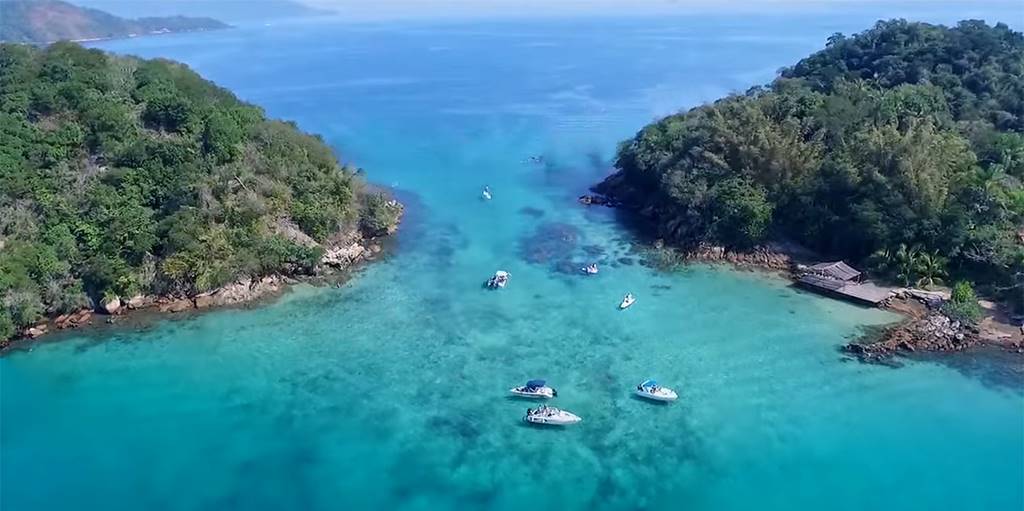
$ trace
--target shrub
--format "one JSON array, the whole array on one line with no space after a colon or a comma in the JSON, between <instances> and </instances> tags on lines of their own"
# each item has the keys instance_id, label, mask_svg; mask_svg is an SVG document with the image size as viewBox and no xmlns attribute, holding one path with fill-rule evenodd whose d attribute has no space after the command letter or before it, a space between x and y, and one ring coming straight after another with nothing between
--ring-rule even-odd
<instances>
[{"instance_id":1,"label":"shrub","mask_svg":"<svg viewBox=\"0 0 1024 511\"><path fill-rule=\"evenodd\" d=\"M397 225L401 215L401 206L389 199L388 196L382 193L377 193L367 196L366 198L360 221L360 226L367 235L374 236L380 236L388 233Z\"/></svg>"},{"instance_id":2,"label":"shrub","mask_svg":"<svg viewBox=\"0 0 1024 511\"><path fill-rule=\"evenodd\" d=\"M946 315L953 319L968 323L975 323L982 317L982 310L979 304L974 290L970 283L963 281L959 281L954 286L952 292L950 301L944 304L943 311Z\"/></svg>"}]
</instances>

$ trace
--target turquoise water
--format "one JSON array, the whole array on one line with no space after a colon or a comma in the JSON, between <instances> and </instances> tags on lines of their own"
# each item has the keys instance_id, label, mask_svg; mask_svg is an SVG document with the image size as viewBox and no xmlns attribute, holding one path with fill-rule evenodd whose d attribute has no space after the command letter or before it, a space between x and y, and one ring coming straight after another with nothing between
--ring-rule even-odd
<instances>
[{"instance_id":1,"label":"turquoise water","mask_svg":"<svg viewBox=\"0 0 1024 511\"><path fill-rule=\"evenodd\" d=\"M944 365L917 361L897 370L842 361L835 348L866 327L891 322L895 317L794 291L779 278L702 266L667 275L638 265L632 239L606 210L583 210L572 199L607 172L615 144L656 116L770 79L776 68L814 50L829 33L866 27L867 19L772 19L600 20L380 26L322 22L103 43L108 50L179 59L248 100L317 133L409 204L396 251L340 289L300 287L272 305L163 321L141 329L109 329L43 344L0 358L0 508L5 510L103 509L518 509L531 502L547 509L1021 509L1024 504L1024 398L1018 386L990 386ZM555 403L584 417L582 424L562 430L535 429L519 421L528 403L507 398L504 390L529 378L546 378L561 392ZM650 376L678 389L682 399L671 406L656 406L630 397L631 386ZM512 284L500 293L480 290L481 281L498 268L513 272ZM593 258L603 262L601 275L589 279L566 271ZM614 308L627 290L640 300L623 313ZM546 233L571 234L576 243L554 242ZM494 190L493 202L478 200L484 183ZM546 156L543 166L521 163L534 153Z\"/></svg>"}]
</instances>

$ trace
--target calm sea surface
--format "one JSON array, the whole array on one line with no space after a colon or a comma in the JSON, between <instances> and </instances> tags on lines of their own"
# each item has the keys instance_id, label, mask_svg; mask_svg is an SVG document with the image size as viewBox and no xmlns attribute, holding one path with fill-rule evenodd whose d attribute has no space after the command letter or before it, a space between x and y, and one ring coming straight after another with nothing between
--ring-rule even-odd
<instances>
[{"instance_id":1,"label":"calm sea surface","mask_svg":"<svg viewBox=\"0 0 1024 511\"><path fill-rule=\"evenodd\" d=\"M639 266L631 237L607 211L578 208L573 198L608 172L615 145L655 117L769 80L778 68L820 47L828 34L866 28L874 16L862 13L827 19L793 16L433 24L349 25L329 20L243 27L228 31L110 42L98 45L113 51L181 60L219 84L322 137L379 184L394 187L409 209L395 252L340 289L301 287L269 306L162 321L140 330L114 329L42 344L0 359L0 506L3 510L520 509L531 502L543 509L939 509L1018 510L1024 507L1024 396L1019 385L988 373L984 361L970 373L935 363L913 362L898 370L841 361L837 347L869 326L891 322L895 316L805 294L772 277L700 266L667 275ZM529 403L506 398L506 389L529 378L547 378L560 394L554 403L584 417L582 424L562 430L527 428L520 419ZM630 388L649 376L677 389L682 399L669 407L633 399ZM484 292L479 284L497 268L512 272L512 285L500 292ZM590 259L603 263L600 275L587 279L571 270ZM639 296L634 308L620 313L615 306L627 290ZM494 201L478 199L484 184L493 188ZM523 163L532 155L544 155L543 164Z\"/></svg>"}]
</instances>

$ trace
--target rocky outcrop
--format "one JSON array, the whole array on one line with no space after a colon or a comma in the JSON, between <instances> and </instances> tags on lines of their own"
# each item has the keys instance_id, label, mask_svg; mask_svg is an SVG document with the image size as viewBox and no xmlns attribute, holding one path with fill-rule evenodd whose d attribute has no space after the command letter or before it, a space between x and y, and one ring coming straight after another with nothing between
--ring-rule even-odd
<instances>
[{"instance_id":1,"label":"rocky outcrop","mask_svg":"<svg viewBox=\"0 0 1024 511\"><path fill-rule=\"evenodd\" d=\"M146 308L151 306L156 302L156 297L140 294L132 297L126 301L122 299L122 305L129 310L134 310Z\"/></svg>"},{"instance_id":2,"label":"rocky outcrop","mask_svg":"<svg viewBox=\"0 0 1024 511\"><path fill-rule=\"evenodd\" d=\"M34 339L46 334L48 331L48 326L46 323L42 323L31 327L27 329L23 332L24 337Z\"/></svg>"},{"instance_id":3,"label":"rocky outcrop","mask_svg":"<svg viewBox=\"0 0 1024 511\"><path fill-rule=\"evenodd\" d=\"M177 299L163 299L158 301L160 312L173 313L179 313L193 308L194 304L191 299L183 298Z\"/></svg>"},{"instance_id":4,"label":"rocky outcrop","mask_svg":"<svg viewBox=\"0 0 1024 511\"><path fill-rule=\"evenodd\" d=\"M345 269L369 256L370 251L359 242L352 242L351 244L329 248L325 252L320 261L322 265L335 269Z\"/></svg>"},{"instance_id":5,"label":"rocky outcrop","mask_svg":"<svg viewBox=\"0 0 1024 511\"><path fill-rule=\"evenodd\" d=\"M618 207L622 204L612 198L603 195L595 194L586 194L578 197L578 203L589 206L595 206Z\"/></svg>"},{"instance_id":6,"label":"rocky outcrop","mask_svg":"<svg viewBox=\"0 0 1024 511\"><path fill-rule=\"evenodd\" d=\"M778 270L790 270L794 264L789 254L775 251L768 247L756 247L749 251L740 252L728 250L720 246L701 244L697 248L683 253L685 259L693 261L699 261L725 263L733 264L739 266L748 266Z\"/></svg>"},{"instance_id":7,"label":"rocky outcrop","mask_svg":"<svg viewBox=\"0 0 1024 511\"><path fill-rule=\"evenodd\" d=\"M211 292L199 295L195 299L195 308L205 308L213 306L223 306L234 305L247 302L266 297L282 290L286 284L285 278L277 275L255 279L245 278Z\"/></svg>"},{"instance_id":8,"label":"rocky outcrop","mask_svg":"<svg viewBox=\"0 0 1024 511\"><path fill-rule=\"evenodd\" d=\"M893 327L885 331L880 339L874 342L866 343L853 342L846 345L841 350L864 361L871 362L886 360L894 355L922 351L949 352L962 351L982 342L978 330L973 326L953 320L940 312L934 311L921 318L914 319Z\"/></svg>"},{"instance_id":9,"label":"rocky outcrop","mask_svg":"<svg viewBox=\"0 0 1024 511\"><path fill-rule=\"evenodd\" d=\"M56 329L63 329L76 328L88 325L92 323L93 312L88 309L83 309L77 312L61 315L54 319L53 324Z\"/></svg>"}]
</instances>

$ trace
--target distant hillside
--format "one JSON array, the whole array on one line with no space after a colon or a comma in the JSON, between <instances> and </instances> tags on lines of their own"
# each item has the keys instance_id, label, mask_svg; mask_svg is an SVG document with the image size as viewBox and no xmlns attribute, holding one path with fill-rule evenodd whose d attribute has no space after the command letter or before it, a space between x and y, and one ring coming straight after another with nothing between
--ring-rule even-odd
<instances>
[{"instance_id":1,"label":"distant hillside","mask_svg":"<svg viewBox=\"0 0 1024 511\"><path fill-rule=\"evenodd\" d=\"M125 37L148 34L223 29L230 26L211 18L196 18L179 16L169 17L146 17L135 19L122 18L99 10L81 7L57 0L0 0L0 41L28 43L47 43L62 40L83 40Z\"/></svg>"},{"instance_id":2,"label":"distant hillside","mask_svg":"<svg viewBox=\"0 0 1024 511\"><path fill-rule=\"evenodd\" d=\"M158 2L131 0L74 0L77 4L96 9L100 9L122 17L161 16L202 16L230 22L262 21L332 14L332 12L314 8L294 0L163 0Z\"/></svg>"}]
</instances>

